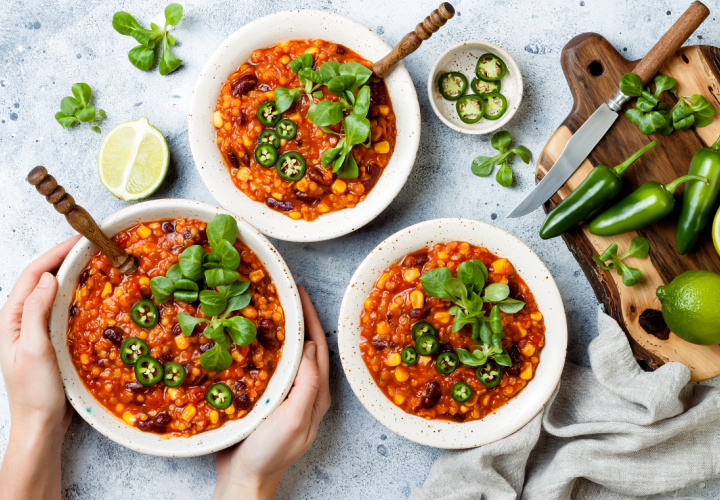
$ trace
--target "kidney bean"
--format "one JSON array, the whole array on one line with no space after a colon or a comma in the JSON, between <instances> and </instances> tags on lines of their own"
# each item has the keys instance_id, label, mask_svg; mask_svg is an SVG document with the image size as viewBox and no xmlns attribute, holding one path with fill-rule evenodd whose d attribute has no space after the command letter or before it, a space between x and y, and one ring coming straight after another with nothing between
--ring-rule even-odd
<instances>
[{"instance_id":1,"label":"kidney bean","mask_svg":"<svg viewBox=\"0 0 720 500\"><path fill-rule=\"evenodd\" d=\"M441 391L440 384L435 381L430 381L425 387L420 404L422 407L428 409L434 407L438 402L442 394Z\"/></svg>"},{"instance_id":2,"label":"kidney bean","mask_svg":"<svg viewBox=\"0 0 720 500\"><path fill-rule=\"evenodd\" d=\"M148 419L144 421L142 420L138 420L137 423L137 427L141 430L146 431L150 431L154 426L154 422L150 419Z\"/></svg>"},{"instance_id":3,"label":"kidney bean","mask_svg":"<svg viewBox=\"0 0 720 500\"><path fill-rule=\"evenodd\" d=\"M447 352L455 353L455 350L451 343L447 342L449 343L442 344L441 343L438 351L438 355L439 354Z\"/></svg>"},{"instance_id":4,"label":"kidney bean","mask_svg":"<svg viewBox=\"0 0 720 500\"><path fill-rule=\"evenodd\" d=\"M510 298L512 298L516 300L522 300L523 298L520 294L520 288L516 282L512 281L508 284L508 288L510 288Z\"/></svg>"},{"instance_id":5,"label":"kidney bean","mask_svg":"<svg viewBox=\"0 0 720 500\"><path fill-rule=\"evenodd\" d=\"M191 387L187 392L188 397L188 401L192 404L197 404L205 398L206 394L206 389L203 387Z\"/></svg>"},{"instance_id":6,"label":"kidney bean","mask_svg":"<svg viewBox=\"0 0 720 500\"><path fill-rule=\"evenodd\" d=\"M103 337L110 341L114 344L119 345L123 342L124 338L124 333L122 329L116 326L109 326L103 330Z\"/></svg>"},{"instance_id":7,"label":"kidney bean","mask_svg":"<svg viewBox=\"0 0 720 500\"><path fill-rule=\"evenodd\" d=\"M241 127L245 126L247 123L247 119L246 115L242 112L240 112L237 117L236 120L238 125Z\"/></svg>"},{"instance_id":8,"label":"kidney bean","mask_svg":"<svg viewBox=\"0 0 720 500\"><path fill-rule=\"evenodd\" d=\"M429 314L431 309L430 307L424 307L418 309L414 308L410 310L409 314L410 318L414 319L418 319L418 320L426 318Z\"/></svg>"},{"instance_id":9,"label":"kidney bean","mask_svg":"<svg viewBox=\"0 0 720 500\"><path fill-rule=\"evenodd\" d=\"M89 269L84 269L81 273L79 279L79 286L81 287L85 285L90 276L90 272Z\"/></svg>"},{"instance_id":10,"label":"kidney bean","mask_svg":"<svg viewBox=\"0 0 720 500\"><path fill-rule=\"evenodd\" d=\"M213 341L203 344L200 345L199 349L201 352L202 353L209 351L210 349L214 347L215 343L216 342Z\"/></svg>"},{"instance_id":11,"label":"kidney bean","mask_svg":"<svg viewBox=\"0 0 720 500\"><path fill-rule=\"evenodd\" d=\"M306 206L307 205L315 205L321 201L321 198L308 196L307 194L300 191L295 191L295 194L297 198L302 199Z\"/></svg>"},{"instance_id":12,"label":"kidney bean","mask_svg":"<svg viewBox=\"0 0 720 500\"><path fill-rule=\"evenodd\" d=\"M228 163L229 162L234 168L239 168L239 161L237 155L232 151L227 154Z\"/></svg>"},{"instance_id":13,"label":"kidney bean","mask_svg":"<svg viewBox=\"0 0 720 500\"><path fill-rule=\"evenodd\" d=\"M193 381L193 384L197 386L201 386L206 382L208 377L206 373L202 372L198 377L197 380Z\"/></svg>"},{"instance_id":14,"label":"kidney bean","mask_svg":"<svg viewBox=\"0 0 720 500\"><path fill-rule=\"evenodd\" d=\"M166 233L174 233L175 231L175 225L173 222L169 221L164 221L161 226L162 230Z\"/></svg>"},{"instance_id":15,"label":"kidney bean","mask_svg":"<svg viewBox=\"0 0 720 500\"><path fill-rule=\"evenodd\" d=\"M376 350L383 350L387 348L387 343L383 341L372 341L371 343Z\"/></svg>"},{"instance_id":16,"label":"kidney bean","mask_svg":"<svg viewBox=\"0 0 720 500\"><path fill-rule=\"evenodd\" d=\"M244 380L236 380L233 387L234 387L235 391L241 393L247 390L247 385Z\"/></svg>"},{"instance_id":17,"label":"kidney bean","mask_svg":"<svg viewBox=\"0 0 720 500\"><path fill-rule=\"evenodd\" d=\"M243 157L242 160L243 164L247 166L250 164L250 158L247 152Z\"/></svg>"},{"instance_id":18,"label":"kidney bean","mask_svg":"<svg viewBox=\"0 0 720 500\"><path fill-rule=\"evenodd\" d=\"M161 412L156 415L154 419L154 424L157 426L164 427L168 425L172 422L172 418L169 413L165 412Z\"/></svg>"},{"instance_id":19,"label":"kidney bean","mask_svg":"<svg viewBox=\"0 0 720 500\"><path fill-rule=\"evenodd\" d=\"M281 346L281 342L277 337L274 323L270 320L264 318L259 321L257 329L257 338L263 347L269 350L278 350Z\"/></svg>"},{"instance_id":20,"label":"kidney bean","mask_svg":"<svg viewBox=\"0 0 720 500\"><path fill-rule=\"evenodd\" d=\"M294 209L293 203L288 201L279 201L272 197L268 197L265 201L265 203L269 208L286 212Z\"/></svg>"},{"instance_id":21,"label":"kidney bean","mask_svg":"<svg viewBox=\"0 0 720 500\"><path fill-rule=\"evenodd\" d=\"M331 170L316 165L312 165L307 169L307 173L311 180L317 183L326 186L331 184L333 175Z\"/></svg>"},{"instance_id":22,"label":"kidney bean","mask_svg":"<svg viewBox=\"0 0 720 500\"><path fill-rule=\"evenodd\" d=\"M415 267L421 266L425 264L429 259L429 257L427 253L423 253L421 254L417 254L413 255L413 262L412 266Z\"/></svg>"},{"instance_id":23,"label":"kidney bean","mask_svg":"<svg viewBox=\"0 0 720 500\"><path fill-rule=\"evenodd\" d=\"M207 235L206 230L198 230L198 234L195 239L196 244L200 245L204 245L208 243L208 239Z\"/></svg>"},{"instance_id":24,"label":"kidney bean","mask_svg":"<svg viewBox=\"0 0 720 500\"><path fill-rule=\"evenodd\" d=\"M72 317L78 314L79 310L75 305L72 305L69 310L69 315Z\"/></svg>"},{"instance_id":25,"label":"kidney bean","mask_svg":"<svg viewBox=\"0 0 720 500\"><path fill-rule=\"evenodd\" d=\"M240 97L245 95L257 85L258 81L257 77L253 74L247 74L242 76L232 84L231 89L231 93L236 97Z\"/></svg>"},{"instance_id":26,"label":"kidney bean","mask_svg":"<svg viewBox=\"0 0 720 500\"><path fill-rule=\"evenodd\" d=\"M130 383L126 383L125 388L130 391L134 393L144 392L143 391L147 388L141 384L137 382L128 382Z\"/></svg>"},{"instance_id":27,"label":"kidney bean","mask_svg":"<svg viewBox=\"0 0 720 500\"><path fill-rule=\"evenodd\" d=\"M510 375L515 377L519 376L522 368L523 360L521 353L517 344L513 344L508 350L508 354L509 354L512 361L512 365L508 367L505 367L505 371Z\"/></svg>"},{"instance_id":28,"label":"kidney bean","mask_svg":"<svg viewBox=\"0 0 720 500\"><path fill-rule=\"evenodd\" d=\"M192 233L190 229L188 228L186 228L183 232L182 234L185 239L192 239Z\"/></svg>"},{"instance_id":29,"label":"kidney bean","mask_svg":"<svg viewBox=\"0 0 720 500\"><path fill-rule=\"evenodd\" d=\"M246 411L250 409L251 403L250 399L247 394L239 394L235 396L234 400L236 408L241 411Z\"/></svg>"},{"instance_id":30,"label":"kidney bean","mask_svg":"<svg viewBox=\"0 0 720 500\"><path fill-rule=\"evenodd\" d=\"M344 46L338 44L336 47L336 53L340 55L345 54L346 50L344 47Z\"/></svg>"},{"instance_id":31,"label":"kidney bean","mask_svg":"<svg viewBox=\"0 0 720 500\"><path fill-rule=\"evenodd\" d=\"M383 81L370 84L370 96L371 102L376 104L383 105L387 104L388 100L388 96L386 87Z\"/></svg>"},{"instance_id":32,"label":"kidney bean","mask_svg":"<svg viewBox=\"0 0 720 500\"><path fill-rule=\"evenodd\" d=\"M364 188L364 192L367 193L374 187L378 180L382 171L381 167L374 163L372 163L367 166L367 170L368 178L362 182Z\"/></svg>"},{"instance_id":33,"label":"kidney bean","mask_svg":"<svg viewBox=\"0 0 720 500\"><path fill-rule=\"evenodd\" d=\"M263 83L258 86L258 90L265 92L271 90L271 86L267 84Z\"/></svg>"}]
</instances>

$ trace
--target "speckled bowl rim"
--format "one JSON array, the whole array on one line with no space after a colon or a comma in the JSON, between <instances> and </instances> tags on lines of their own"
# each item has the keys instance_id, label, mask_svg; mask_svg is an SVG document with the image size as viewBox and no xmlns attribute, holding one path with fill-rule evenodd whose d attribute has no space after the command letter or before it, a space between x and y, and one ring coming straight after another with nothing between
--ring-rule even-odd
<instances>
[{"instance_id":1,"label":"speckled bowl rim","mask_svg":"<svg viewBox=\"0 0 720 500\"><path fill-rule=\"evenodd\" d=\"M522 75L518 65L508 52L497 45L490 42L478 40L467 40L450 47L439 56L429 72L427 87L428 97L434 113L445 125L454 130L464 134L475 135L482 135L491 133L503 127L513 118L520 106L524 92ZM477 128L475 123L466 125L453 122L447 119L439 110L436 103L438 99L442 99L435 90L436 81L439 76L438 67L456 51L465 49L472 44L482 49L500 56L506 64L516 85L519 90L516 96L517 102L514 107L508 109L505 114L497 120L487 120L483 123L488 125L482 128ZM473 76L468 79L469 83Z\"/></svg>"},{"instance_id":2,"label":"speckled bowl rim","mask_svg":"<svg viewBox=\"0 0 720 500\"><path fill-rule=\"evenodd\" d=\"M508 436L526 425L544 406L552 395L560 379L567 351L567 327L564 307L558 288L546 266L530 248L516 237L500 229L482 222L467 219L447 218L426 221L406 228L392 235L377 246L363 261L353 275L344 295L340 310L338 332L339 353L344 371L352 389L365 408L382 424L399 435L417 443L437 448L452 449L472 448L491 443ZM464 423L436 420L429 420L406 413L387 398L373 380L361 356L359 348L360 330L360 317L365 299L383 271L409 253L434 244L453 240L466 241L472 244L485 247L498 256L508 258L532 291L545 320L546 337L535 376L522 391L507 404L481 420Z\"/></svg>"},{"instance_id":3,"label":"speckled bowl rim","mask_svg":"<svg viewBox=\"0 0 720 500\"><path fill-rule=\"evenodd\" d=\"M358 22L337 14L314 10L295 10L268 15L245 25L225 40L212 55L197 79L190 108L188 130L191 149L196 167L207 188L222 207L241 216L268 236L288 241L307 242L329 240L355 231L377 217L396 197L404 185L413 167L419 145L421 120L419 102L412 79L402 63L398 63L385 78L396 116L397 136L395 148L391 160L376 185L364 201L353 207L323 215L314 221L294 220L249 198L233 184L216 143L216 130L212 123L212 116L221 87L226 79L239 65L248 60L253 49L271 46L284 40L318 38L342 44L373 62L385 56L392 49L379 36Z\"/></svg>"},{"instance_id":4,"label":"speckled bowl rim","mask_svg":"<svg viewBox=\"0 0 720 500\"><path fill-rule=\"evenodd\" d=\"M72 362L66 340L69 309L80 272L98 249L84 237L74 246L58 271L58 291L49 319L51 340L56 352L67 397L77 413L89 424L112 441L138 452L163 457L192 457L217 452L246 438L286 397L292 385L300 362L304 338L304 321L298 290L288 267L278 252L262 234L245 221L235 216L238 224L238 236L259 258L276 284L285 316L286 336L283 347L281 360L262 397L244 418L226 423L217 429L200 433L191 437L164 438L157 434L145 432L129 426L98 403L83 384ZM210 204L184 199L165 199L134 204L111 215L100 223L100 228L109 236L140 222L177 217L187 217L207 221L217 214L232 214Z\"/></svg>"}]
</instances>

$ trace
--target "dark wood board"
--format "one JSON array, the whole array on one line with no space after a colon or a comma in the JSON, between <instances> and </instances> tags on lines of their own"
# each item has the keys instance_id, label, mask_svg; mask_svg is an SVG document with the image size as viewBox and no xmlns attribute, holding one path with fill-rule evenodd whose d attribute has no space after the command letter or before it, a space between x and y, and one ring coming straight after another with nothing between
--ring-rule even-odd
<instances>
[{"instance_id":1,"label":"dark wood board","mask_svg":"<svg viewBox=\"0 0 720 500\"><path fill-rule=\"evenodd\" d=\"M661 305L655 294L656 287L671 281L677 275L692 269L705 269L720 273L720 259L713 246L709 231L688 254L681 256L676 253L674 215L638 232L607 238L591 235L584 226L566 234L563 238L588 278L599 300L629 335L635 356L655 368L669 361L680 361L690 368L693 380L704 380L720 375L720 346L700 346L687 343L666 329L660 315ZM669 136L655 135L649 137L640 133L637 127L622 115L566 184L545 205L546 213L580 184L594 166L602 164L612 166L617 165L653 139L660 143L634 164L624 175L625 186L628 191L649 180L666 183L686 173L693 154L701 148L713 143L720 134L720 114L706 128L675 132ZM621 75L631 71L638 61L628 61L603 37L593 32L574 37L563 49L561 62L574 102L571 112L546 145L538 159L536 175L538 182L554 164L571 136L599 106L615 95ZM661 67L660 72L676 78L679 95L702 94L720 111L720 48L700 45L683 47ZM627 264L642 270L643 282L631 288L625 287L617 273L601 270L592 259L593 254L600 253L614 241L619 244L621 253L626 250L631 239L638 235L646 237L650 244L650 256L645 259L628 259Z\"/></svg>"}]
</instances>

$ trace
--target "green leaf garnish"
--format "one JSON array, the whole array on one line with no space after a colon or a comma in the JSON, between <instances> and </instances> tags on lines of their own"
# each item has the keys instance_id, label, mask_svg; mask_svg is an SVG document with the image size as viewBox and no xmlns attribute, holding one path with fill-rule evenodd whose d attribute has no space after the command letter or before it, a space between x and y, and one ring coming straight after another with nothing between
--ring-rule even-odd
<instances>
[{"instance_id":1,"label":"green leaf garnish","mask_svg":"<svg viewBox=\"0 0 720 500\"><path fill-rule=\"evenodd\" d=\"M72 91L73 97L68 96L62 99L60 105L60 111L55 114L55 118L63 128L68 128L79 122L92 122L91 129L94 131L99 132L100 119L105 118L107 114L101 109L96 112L96 108L89 104L92 97L92 92L90 86L84 83L75 83L72 87Z\"/></svg>"},{"instance_id":2,"label":"green leaf garnish","mask_svg":"<svg viewBox=\"0 0 720 500\"><path fill-rule=\"evenodd\" d=\"M628 257L645 258L649 252L649 245L646 239L642 237L635 237L631 242L629 249L621 256L617 256L618 248L617 243L613 243L600 255L596 254L592 256L593 260L604 270L608 270L616 269L618 275L622 276L623 284L628 287L636 285L642 280L642 274L640 270L626 265L622 261Z\"/></svg>"}]
</instances>

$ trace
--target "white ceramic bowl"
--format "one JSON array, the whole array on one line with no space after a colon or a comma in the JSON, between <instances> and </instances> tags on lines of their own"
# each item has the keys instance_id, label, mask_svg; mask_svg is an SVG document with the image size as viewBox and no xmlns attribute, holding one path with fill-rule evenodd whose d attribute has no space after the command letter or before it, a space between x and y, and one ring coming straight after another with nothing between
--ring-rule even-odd
<instances>
[{"instance_id":1,"label":"white ceramic bowl","mask_svg":"<svg viewBox=\"0 0 720 500\"><path fill-rule=\"evenodd\" d=\"M290 271L282 258L266 238L246 222L236 217L238 225L238 236L259 258L277 286L279 297L285 313L286 334L280 362L262 398L244 418L228 422L219 428L190 437L167 438L129 426L100 405L84 386L72 362L67 344L68 313L79 275L97 248L84 237L74 246L58 272L59 289L49 320L52 343L56 352L66 393L76 412L92 426L108 438L130 449L151 455L171 457L188 457L209 454L233 445L246 437L284 400L290 389L300 362L304 337L304 323L298 291ZM135 204L111 215L100 224L101 229L109 236L140 222L171 218L185 217L208 221L217 214L227 212L209 204L182 199L167 199Z\"/></svg>"},{"instance_id":2,"label":"white ceramic bowl","mask_svg":"<svg viewBox=\"0 0 720 500\"><path fill-rule=\"evenodd\" d=\"M518 66L514 60L505 50L494 44L482 41L465 41L449 48L440 56L431 69L428 80L428 95L433 111L443 123L452 129L465 134L487 134L499 129L509 122L515 114L522 100L523 92L523 80ZM505 113L498 120L488 120L484 118L473 124L464 123L460 119L456 109L456 101L450 101L442 97L439 90L438 82L441 74L448 72L459 72L467 76L469 86L475 76L475 67L479 57L488 52L496 55L504 61L507 67L507 73L502 77L500 93L506 97L508 106ZM467 93L472 95L470 88Z\"/></svg>"},{"instance_id":3,"label":"white ceramic bowl","mask_svg":"<svg viewBox=\"0 0 720 500\"><path fill-rule=\"evenodd\" d=\"M344 296L340 311L338 334L339 351L344 371L355 394L370 413L381 423L394 432L412 441L429 446L448 449L472 448L499 440L517 431L531 420L546 404L558 384L565 360L567 344L567 328L564 308L557 286L545 265L527 245L505 231L481 222L465 219L436 219L414 225L397 232L378 245L362 262L352 277ZM545 345L541 351L539 365L533 378L523 390L504 406L481 420L462 423L440 420L428 420L405 412L386 397L372 378L361 356L359 346L361 326L360 319L364 302L381 273L404 256L421 248L448 241L466 241L474 245L486 247L490 252L508 259L530 288L544 317L546 329Z\"/></svg>"},{"instance_id":4,"label":"white ceramic bowl","mask_svg":"<svg viewBox=\"0 0 720 500\"><path fill-rule=\"evenodd\" d=\"M314 221L294 220L269 208L264 204L251 200L234 185L216 142L216 130L212 123L212 117L221 88L228 76L250 57L253 50L268 47L286 40L319 38L341 44L372 61L378 60L392 50L382 39L368 28L341 15L313 10L297 10L269 15L245 25L225 40L210 58L197 80L191 105L188 128L190 144L196 166L206 186L221 206L241 216L268 236L289 241L319 241L331 239L351 232L370 222L391 203L405 183L414 163L419 143L421 122L419 105L412 79L402 63L397 64L385 79L396 116L397 138L394 153L378 182L366 199L355 207L325 214Z\"/></svg>"}]
</instances>

